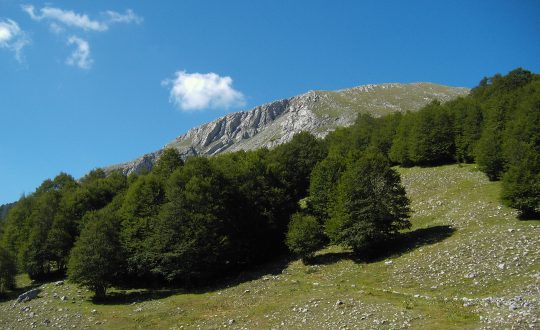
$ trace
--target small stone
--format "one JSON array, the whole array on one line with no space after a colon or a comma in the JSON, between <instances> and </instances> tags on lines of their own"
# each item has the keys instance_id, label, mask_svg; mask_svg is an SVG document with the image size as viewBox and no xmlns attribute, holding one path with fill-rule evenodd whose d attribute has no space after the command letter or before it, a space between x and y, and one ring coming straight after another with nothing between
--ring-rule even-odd
<instances>
[{"instance_id":1,"label":"small stone","mask_svg":"<svg viewBox=\"0 0 540 330\"><path fill-rule=\"evenodd\" d=\"M92 314L96 314L97 312L97 310L96 309L92 309L91 312Z\"/></svg>"},{"instance_id":2,"label":"small stone","mask_svg":"<svg viewBox=\"0 0 540 330\"><path fill-rule=\"evenodd\" d=\"M228 322L229 325L232 325L236 322L235 319L229 319Z\"/></svg>"},{"instance_id":3,"label":"small stone","mask_svg":"<svg viewBox=\"0 0 540 330\"><path fill-rule=\"evenodd\" d=\"M384 265L389 265L393 264L393 261L392 260L389 260L384 262L386 264Z\"/></svg>"},{"instance_id":4,"label":"small stone","mask_svg":"<svg viewBox=\"0 0 540 330\"><path fill-rule=\"evenodd\" d=\"M60 281L58 281L54 283L54 285L59 286L64 285L64 281L62 280Z\"/></svg>"},{"instance_id":5,"label":"small stone","mask_svg":"<svg viewBox=\"0 0 540 330\"><path fill-rule=\"evenodd\" d=\"M60 299L60 300L65 301L67 300L67 297L66 296L62 296Z\"/></svg>"},{"instance_id":6,"label":"small stone","mask_svg":"<svg viewBox=\"0 0 540 330\"><path fill-rule=\"evenodd\" d=\"M247 288L244 292L244 294L250 293L250 290L248 289Z\"/></svg>"},{"instance_id":7,"label":"small stone","mask_svg":"<svg viewBox=\"0 0 540 330\"><path fill-rule=\"evenodd\" d=\"M335 304L335 306L339 306L344 304L344 302L340 300L337 300Z\"/></svg>"},{"instance_id":8,"label":"small stone","mask_svg":"<svg viewBox=\"0 0 540 330\"><path fill-rule=\"evenodd\" d=\"M505 268L505 264L504 263L500 263L499 265L498 263L498 268L502 270L506 269Z\"/></svg>"}]
</instances>

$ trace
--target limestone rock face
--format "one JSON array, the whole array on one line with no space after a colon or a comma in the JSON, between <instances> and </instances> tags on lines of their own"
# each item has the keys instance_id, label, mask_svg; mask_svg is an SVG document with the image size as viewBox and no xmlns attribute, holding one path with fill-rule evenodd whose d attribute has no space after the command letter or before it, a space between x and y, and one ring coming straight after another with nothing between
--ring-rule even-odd
<instances>
[{"instance_id":1,"label":"limestone rock face","mask_svg":"<svg viewBox=\"0 0 540 330\"><path fill-rule=\"evenodd\" d=\"M184 158L195 155L214 155L224 152L243 150L251 150L263 147L271 148L291 140L296 133L307 131L319 137L323 137L338 127L352 125L359 113L368 113L378 117L394 112L416 111L433 100L445 102L468 93L469 89L452 87L428 83L405 84L391 83L392 84L367 85L336 91L311 91L298 96L261 105L247 111L231 113L206 124L191 129L163 147L166 148L176 148ZM105 169L107 171L120 170L125 174L150 170L163 151L158 150L126 163L111 166Z\"/></svg>"}]
</instances>

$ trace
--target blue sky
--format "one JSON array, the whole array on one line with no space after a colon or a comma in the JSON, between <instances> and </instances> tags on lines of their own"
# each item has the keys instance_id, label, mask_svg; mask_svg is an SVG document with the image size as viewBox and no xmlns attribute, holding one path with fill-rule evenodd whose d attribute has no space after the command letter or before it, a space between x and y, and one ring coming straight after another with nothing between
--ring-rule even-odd
<instances>
[{"instance_id":1,"label":"blue sky","mask_svg":"<svg viewBox=\"0 0 540 330\"><path fill-rule=\"evenodd\" d=\"M30 193L44 180L64 171L78 177L97 167L129 160L159 148L190 128L232 111L244 110L265 102L288 97L314 89L337 89L370 83L428 81L455 86L474 87L483 76L506 72L520 66L535 72L540 72L539 1L202 1L49 1L45 2L0 0L0 204L18 199L22 193Z\"/></svg>"}]
</instances>

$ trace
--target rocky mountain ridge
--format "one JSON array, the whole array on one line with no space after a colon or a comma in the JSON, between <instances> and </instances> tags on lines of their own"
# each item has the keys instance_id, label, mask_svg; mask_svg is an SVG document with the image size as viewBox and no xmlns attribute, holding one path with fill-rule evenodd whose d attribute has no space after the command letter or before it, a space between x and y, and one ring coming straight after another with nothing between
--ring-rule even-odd
<instances>
[{"instance_id":1,"label":"rocky mountain ridge","mask_svg":"<svg viewBox=\"0 0 540 330\"><path fill-rule=\"evenodd\" d=\"M431 83L414 83L410 84L388 83L389 84L366 85L335 91L312 91L293 97L268 103L246 111L231 113L210 122L194 128L165 145L163 149L149 153L129 162L105 168L107 172L119 170L125 174L150 170L165 148L176 148L184 158L196 155L210 155L241 150L251 150L263 147L271 148L288 141L298 132L307 131L319 137L323 137L337 127L351 125L359 113L369 113L377 117L394 112L416 111L433 100L444 102L466 94L470 91L465 88L450 87Z\"/></svg>"}]
</instances>

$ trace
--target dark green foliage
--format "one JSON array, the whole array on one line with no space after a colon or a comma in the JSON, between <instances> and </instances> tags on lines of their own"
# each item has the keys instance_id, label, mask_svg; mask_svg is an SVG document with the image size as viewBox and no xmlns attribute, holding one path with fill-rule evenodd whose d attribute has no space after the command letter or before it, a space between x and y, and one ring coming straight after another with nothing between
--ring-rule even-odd
<instances>
[{"instance_id":1,"label":"dark green foliage","mask_svg":"<svg viewBox=\"0 0 540 330\"><path fill-rule=\"evenodd\" d=\"M9 203L0 206L0 227L3 222L1 221L4 220L6 218L9 211L16 203Z\"/></svg>"},{"instance_id":2,"label":"dark green foliage","mask_svg":"<svg viewBox=\"0 0 540 330\"><path fill-rule=\"evenodd\" d=\"M313 170L311 175L308 204L311 212L323 223L328 219L335 201L338 180L346 167L346 160L341 157L329 155L329 156L317 164Z\"/></svg>"},{"instance_id":3,"label":"dark green foliage","mask_svg":"<svg viewBox=\"0 0 540 330\"><path fill-rule=\"evenodd\" d=\"M505 157L508 163L508 170L503 177L503 189L502 194L503 200L510 206L518 209L524 217L540 216L540 81L537 81L530 85L529 92L532 96L525 101L521 103L516 111L516 116L509 122L505 142L502 144L505 152Z\"/></svg>"},{"instance_id":4,"label":"dark green foliage","mask_svg":"<svg viewBox=\"0 0 540 330\"><path fill-rule=\"evenodd\" d=\"M482 132L482 128L483 116L481 107L474 99L468 98L461 98L448 104L447 105L448 109L453 112L454 117L455 139L456 154L455 157L458 162L465 163L470 163L474 161L475 149Z\"/></svg>"},{"instance_id":5,"label":"dark green foliage","mask_svg":"<svg viewBox=\"0 0 540 330\"><path fill-rule=\"evenodd\" d=\"M152 271L172 282L185 281L189 282L206 279L225 267L228 262L223 256L227 254L230 240L226 233L228 219L226 205L227 184L224 177L212 167L208 159L204 158L190 158L183 167L174 172L169 180L167 188L167 198L169 202L164 205L155 237L156 258L157 262Z\"/></svg>"},{"instance_id":6,"label":"dark green foliage","mask_svg":"<svg viewBox=\"0 0 540 330\"><path fill-rule=\"evenodd\" d=\"M86 225L71 252L68 268L68 273L70 280L85 286L94 291L96 298L104 298L107 288L111 286L122 272L124 259L119 238L120 222L115 216L114 212L110 212L108 211L91 211L85 215Z\"/></svg>"},{"instance_id":7,"label":"dark green foliage","mask_svg":"<svg viewBox=\"0 0 540 330\"><path fill-rule=\"evenodd\" d=\"M167 180L170 175L178 168L182 166L184 162L183 161L179 153L176 149L170 148L166 148L162 153L160 157L151 171L154 176L163 180Z\"/></svg>"},{"instance_id":8,"label":"dark green foliage","mask_svg":"<svg viewBox=\"0 0 540 330\"><path fill-rule=\"evenodd\" d=\"M312 170L318 161L322 160L326 154L322 141L317 139L311 134L306 132L302 132L295 135L290 142L279 146L272 150L268 158L269 168L272 174L277 178L288 194L292 204L294 204L302 198L306 197L309 185L309 180Z\"/></svg>"},{"instance_id":9,"label":"dark green foliage","mask_svg":"<svg viewBox=\"0 0 540 330\"><path fill-rule=\"evenodd\" d=\"M326 240L322 226L315 217L299 213L295 213L291 218L288 228L286 239L286 244L291 251L301 257L304 263L308 262L313 256L315 252L324 246Z\"/></svg>"},{"instance_id":10,"label":"dark green foliage","mask_svg":"<svg viewBox=\"0 0 540 330\"><path fill-rule=\"evenodd\" d=\"M409 216L409 201L406 196L405 190L401 184L399 175L395 170L391 169L385 157L378 153L370 151L361 157L346 170L340 180L336 205L332 213L332 217L326 225L327 233L334 243L342 244L351 248L356 252L366 252L375 244L390 238L397 234L399 230L410 227Z\"/></svg>"},{"instance_id":11,"label":"dark green foliage","mask_svg":"<svg viewBox=\"0 0 540 330\"><path fill-rule=\"evenodd\" d=\"M6 291L11 290L15 288L15 284L16 266L14 257L10 254L7 250L0 246L0 296L6 292Z\"/></svg>"},{"instance_id":12,"label":"dark green foliage","mask_svg":"<svg viewBox=\"0 0 540 330\"><path fill-rule=\"evenodd\" d=\"M420 165L437 165L452 162L454 159L455 150L454 139L454 131L452 117L439 102L433 102L422 109L415 115L413 125L409 128L410 132L408 146L409 159L414 163Z\"/></svg>"},{"instance_id":13,"label":"dark green foliage","mask_svg":"<svg viewBox=\"0 0 540 330\"><path fill-rule=\"evenodd\" d=\"M242 265L254 264L273 256L283 250L283 236L290 213L290 200L285 190L274 177L268 175L267 160L269 153L265 148L254 152L240 152L219 156L212 159L212 164L225 178L229 185L227 195L227 213L230 218L227 230L231 240L231 247L230 251L232 255L227 257L231 264Z\"/></svg>"},{"instance_id":14,"label":"dark green foliage","mask_svg":"<svg viewBox=\"0 0 540 330\"><path fill-rule=\"evenodd\" d=\"M165 191L162 181L151 174L138 177L130 186L126 193L120 212L122 223L120 235L123 247L128 257L127 262L128 270L132 276L139 277L148 277L150 271L148 264L153 243L150 239L154 233L161 205L165 202Z\"/></svg>"},{"instance_id":15,"label":"dark green foliage","mask_svg":"<svg viewBox=\"0 0 540 330\"><path fill-rule=\"evenodd\" d=\"M505 161L503 157L502 140L502 131L496 127L489 126L484 130L481 138L478 143L476 151L476 160L481 170L487 175L490 180L498 180L504 171L505 165Z\"/></svg>"},{"instance_id":16,"label":"dark green foliage","mask_svg":"<svg viewBox=\"0 0 540 330\"><path fill-rule=\"evenodd\" d=\"M511 165L503 177L503 182L502 200L508 205L519 210L524 218L535 217L540 217L540 154L531 150L522 158L520 163L515 165Z\"/></svg>"},{"instance_id":17,"label":"dark green foliage","mask_svg":"<svg viewBox=\"0 0 540 330\"><path fill-rule=\"evenodd\" d=\"M31 225L30 218L35 201L35 197L25 197L24 195L10 211L6 218L3 237L0 245L7 249L9 253L10 253L16 257L17 265L20 270L23 270L24 266L24 252L28 243L28 238L30 234Z\"/></svg>"},{"instance_id":18,"label":"dark green foliage","mask_svg":"<svg viewBox=\"0 0 540 330\"><path fill-rule=\"evenodd\" d=\"M388 155L390 160L395 163L399 164L403 166L412 166L413 164L411 158L410 145L411 127L413 127L414 122L416 114L411 113L407 113L400 121L396 129L396 133L394 136L393 142Z\"/></svg>"}]
</instances>

